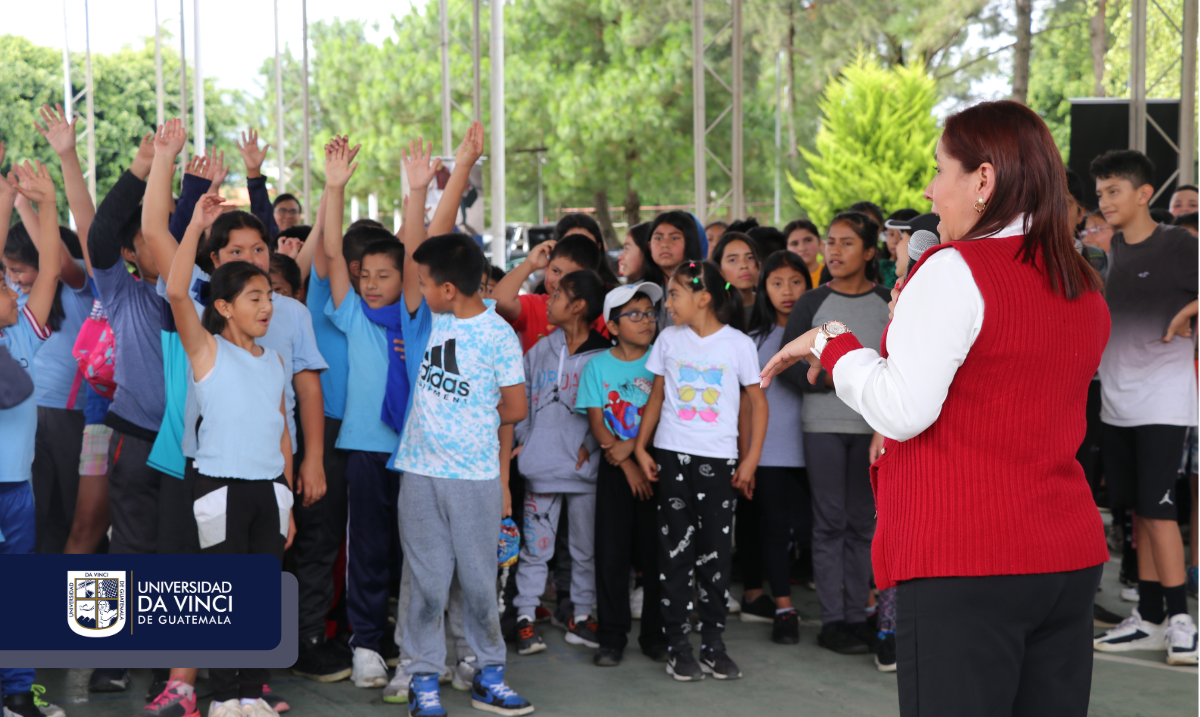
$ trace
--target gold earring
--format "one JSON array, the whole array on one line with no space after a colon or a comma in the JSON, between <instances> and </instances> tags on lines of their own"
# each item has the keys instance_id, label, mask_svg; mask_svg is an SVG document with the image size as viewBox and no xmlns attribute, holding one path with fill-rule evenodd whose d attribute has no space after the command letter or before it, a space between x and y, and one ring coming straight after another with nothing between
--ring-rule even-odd
<instances>
[{"instance_id":1,"label":"gold earring","mask_svg":"<svg viewBox=\"0 0 1200 717\"><path fill-rule=\"evenodd\" d=\"M974 210L978 213L982 213L986 210L987 204L982 197L979 197L973 206Z\"/></svg>"}]
</instances>

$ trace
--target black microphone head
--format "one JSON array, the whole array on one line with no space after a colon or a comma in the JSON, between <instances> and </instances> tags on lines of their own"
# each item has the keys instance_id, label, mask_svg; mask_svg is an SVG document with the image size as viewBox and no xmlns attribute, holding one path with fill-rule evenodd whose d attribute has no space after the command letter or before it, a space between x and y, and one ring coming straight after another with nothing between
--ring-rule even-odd
<instances>
[{"instance_id":1,"label":"black microphone head","mask_svg":"<svg viewBox=\"0 0 1200 717\"><path fill-rule=\"evenodd\" d=\"M911 235L908 246L908 254L910 259L914 264L919 261L924 252L940 243L940 239L935 233L925 230L918 230Z\"/></svg>"}]
</instances>

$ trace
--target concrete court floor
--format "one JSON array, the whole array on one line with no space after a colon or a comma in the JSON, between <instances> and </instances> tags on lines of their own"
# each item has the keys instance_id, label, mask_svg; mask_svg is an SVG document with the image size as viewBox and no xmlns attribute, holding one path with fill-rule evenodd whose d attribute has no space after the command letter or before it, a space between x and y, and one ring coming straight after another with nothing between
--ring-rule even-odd
<instances>
[{"instance_id":1,"label":"concrete court floor","mask_svg":"<svg viewBox=\"0 0 1200 717\"><path fill-rule=\"evenodd\" d=\"M793 593L805 621L799 646L782 646L769 642L770 626L730 620L726 637L729 651L746 676L734 682L675 683L662 668L641 655L634 640L623 664L616 668L595 668L591 663L591 650L566 644L561 631L546 624L540 626L550 649L533 656L519 657L510 649L509 684L537 706L537 714L586 717L628 714L662 717L706 715L799 715L887 717L898 714L894 675L878 673L870 656L840 656L816 646L817 623L811 620L819 613L815 594L801 587ZM1105 717L1193 717L1199 713L1197 667L1167 667L1163 652L1135 652L1116 655L1096 654L1090 714ZM297 678L282 669L273 671L272 688L289 699L291 717L322 715L403 716L402 706L382 703L380 689L357 689L348 681L324 685ZM140 712L150 677L149 670L133 670L134 685L126 694L89 696L85 689L90 670L38 670L38 680L48 688L47 697L67 710L68 717L132 717ZM1119 601L1118 561L1108 563L1097 602L1119 614L1127 614L1133 605ZM451 715L481 714L470 707L468 694L455 692L448 685L443 688L443 703ZM210 700L202 699L201 708L206 715ZM1196 602L1190 601L1191 613L1196 616Z\"/></svg>"}]
</instances>

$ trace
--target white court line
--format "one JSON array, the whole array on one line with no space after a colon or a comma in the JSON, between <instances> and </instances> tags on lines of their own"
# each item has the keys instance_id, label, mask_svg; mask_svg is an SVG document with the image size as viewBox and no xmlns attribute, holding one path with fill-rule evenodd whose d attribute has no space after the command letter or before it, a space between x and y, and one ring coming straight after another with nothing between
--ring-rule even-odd
<instances>
[{"instance_id":1,"label":"white court line","mask_svg":"<svg viewBox=\"0 0 1200 717\"><path fill-rule=\"evenodd\" d=\"M1095 659L1124 664L1136 665L1146 667L1166 670L1177 673L1195 675L1200 674L1200 669L1193 667L1175 666L1166 664L1165 662L1155 662L1142 659L1126 657L1097 652L1093 656Z\"/></svg>"}]
</instances>

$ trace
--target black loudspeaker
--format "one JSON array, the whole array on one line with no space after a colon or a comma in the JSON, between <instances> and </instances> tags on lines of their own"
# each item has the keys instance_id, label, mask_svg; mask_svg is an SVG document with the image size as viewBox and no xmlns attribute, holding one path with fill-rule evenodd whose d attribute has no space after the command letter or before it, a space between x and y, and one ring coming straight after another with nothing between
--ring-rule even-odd
<instances>
[{"instance_id":1,"label":"black loudspeaker","mask_svg":"<svg viewBox=\"0 0 1200 717\"><path fill-rule=\"evenodd\" d=\"M1069 167L1082 179L1087 197L1094 197L1094 184L1090 178L1089 165L1094 158L1107 151L1115 149L1127 149L1129 145L1129 100L1104 98L1071 99L1071 134ZM1155 166L1154 185L1157 192L1178 167L1178 153L1171 143L1178 144L1179 120L1179 99L1149 99L1147 103L1147 156ZM1177 182L1173 178L1167 188L1159 193L1151 207L1166 209Z\"/></svg>"}]
</instances>

